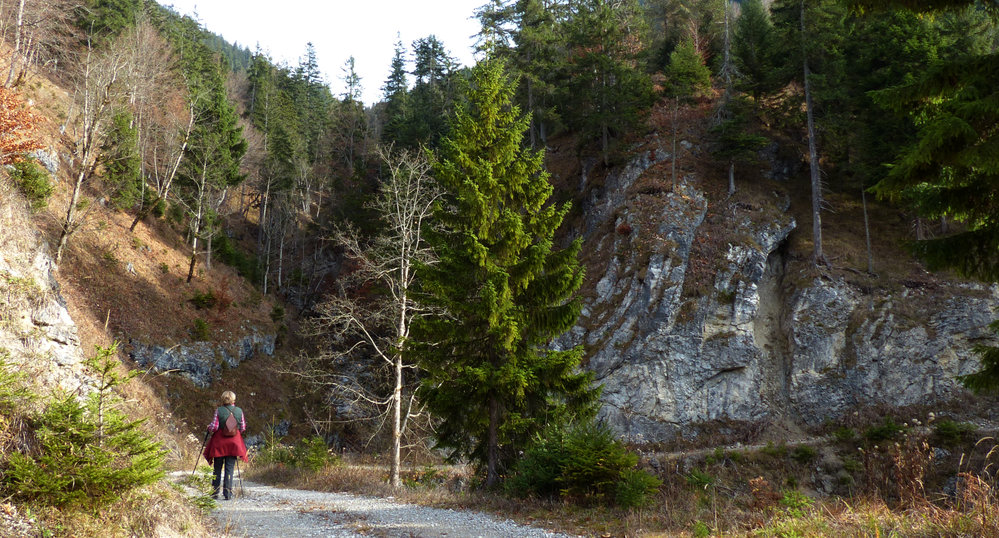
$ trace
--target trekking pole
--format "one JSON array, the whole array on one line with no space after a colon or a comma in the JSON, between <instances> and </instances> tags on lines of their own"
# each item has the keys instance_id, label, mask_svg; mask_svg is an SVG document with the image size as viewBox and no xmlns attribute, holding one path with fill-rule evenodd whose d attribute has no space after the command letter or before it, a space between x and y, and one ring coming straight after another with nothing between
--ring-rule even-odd
<instances>
[{"instance_id":1,"label":"trekking pole","mask_svg":"<svg viewBox=\"0 0 999 538\"><path fill-rule=\"evenodd\" d=\"M201 448L197 454L196 459L195 465L191 476L193 477L195 473L201 457L203 453L211 432L206 430L205 434Z\"/></svg>"},{"instance_id":2,"label":"trekking pole","mask_svg":"<svg viewBox=\"0 0 999 538\"><path fill-rule=\"evenodd\" d=\"M240 487L240 497L242 497L246 494L244 492L243 485L239 464L239 457L237 457L236 462L237 476L239 481Z\"/></svg>"}]
</instances>

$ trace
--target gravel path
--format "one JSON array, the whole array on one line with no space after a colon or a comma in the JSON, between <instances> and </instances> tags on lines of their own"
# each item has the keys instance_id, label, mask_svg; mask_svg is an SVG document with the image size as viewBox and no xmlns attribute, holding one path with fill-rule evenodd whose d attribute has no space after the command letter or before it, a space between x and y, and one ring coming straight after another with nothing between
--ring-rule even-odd
<instances>
[{"instance_id":1,"label":"gravel path","mask_svg":"<svg viewBox=\"0 0 999 538\"><path fill-rule=\"evenodd\" d=\"M440 509L400 503L385 499L344 493L333 493L277 488L245 481L242 495L231 501L219 501L213 516L227 535L239 537L270 537L279 536L285 538L318 536L335 538L364 536L397 537L475 537L570 538L566 535L559 534L497 518L483 513Z\"/></svg>"}]
</instances>

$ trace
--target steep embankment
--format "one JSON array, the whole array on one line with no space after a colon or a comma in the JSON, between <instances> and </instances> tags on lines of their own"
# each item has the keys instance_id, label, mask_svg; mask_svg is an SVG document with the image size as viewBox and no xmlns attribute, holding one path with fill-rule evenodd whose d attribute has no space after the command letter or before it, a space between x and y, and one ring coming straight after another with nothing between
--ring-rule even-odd
<instances>
[{"instance_id":1,"label":"steep embankment","mask_svg":"<svg viewBox=\"0 0 999 538\"><path fill-rule=\"evenodd\" d=\"M188 432L201 432L206 414L222 389L218 384L239 388L241 404L257 419L253 428L293 421L301 415L289 403L299 395L293 381L281 375L278 336L289 322L274 297L264 296L233 269L216 261L209 263L202 255L193 282L185 282L191 252L182 222L167 216L146 218L131 232L132 214L115 208L102 177L103 168L84 186L78 212L82 217L58 268L43 254L59 235L77 169L74 154L78 126L74 124L73 90L38 72L21 89L24 98L42 118L36 132L43 148L32 154L50 177L54 188L46 207L32 214L24 211L12 222L0 225L0 260L7 260L0 268L16 278L30 270L39 287L37 305L31 297L19 296L5 315L16 318L20 325L11 329L4 345L41 370L46 383L75 390L76 381L59 381L66 372L82 370L78 362L96 346L118 342L125 364L150 370L131 387L129 397L151 407L143 413L163 418L157 425L186 439ZM238 219L246 216L238 207L250 207L241 190L228 197ZM3 196L6 209L20 204L13 197ZM192 449L176 441L177 456Z\"/></svg>"},{"instance_id":2,"label":"steep embankment","mask_svg":"<svg viewBox=\"0 0 999 538\"><path fill-rule=\"evenodd\" d=\"M729 424L727 432L750 431L754 436L776 424L783 431L818 424L862 408L888 409L917 405L948 405L968 395L954 378L978 369L978 360L971 349L976 342L989 341L988 323L999 316L999 288L928 273L899 247L907 231L902 212L883 206L871 206L876 274L867 274L862 211L857 194L829 191L824 215L825 250L832 264L817 268L810 262L811 222L806 181L791 174L801 164L777 161L773 148L761 169L743 171L734 197L724 193L725 176L710 156L702 129L708 119L709 105L687 112L678 149L679 176L673 184L668 130L630 153L623 163L597 174L585 165L580 176L559 178L567 185L576 185L582 211L574 226L585 237L586 303L578 326L561 343L585 345L589 367L603 387L601 416L632 442L659 442L702 431L708 423Z\"/></svg>"}]
</instances>

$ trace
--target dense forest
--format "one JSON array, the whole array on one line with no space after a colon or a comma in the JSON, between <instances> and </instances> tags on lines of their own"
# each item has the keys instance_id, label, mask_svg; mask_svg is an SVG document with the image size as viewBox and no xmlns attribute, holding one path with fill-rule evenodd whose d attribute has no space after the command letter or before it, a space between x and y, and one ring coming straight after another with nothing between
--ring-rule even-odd
<instances>
[{"instance_id":1,"label":"dense forest","mask_svg":"<svg viewBox=\"0 0 999 538\"><path fill-rule=\"evenodd\" d=\"M101 198L132 217L132 227L161 218L181 230L188 259L186 283L220 263L233 267L264 295L276 297L300 318L301 376L322 389L325 403L353 401L359 416L385 418L392 455L391 483L399 487L402 447L420 437L453 460L477 462L485 487L506 483L519 494L581 496L597 480L599 498L638 507L662 484L650 475L631 471L636 461L594 418L599 391L582 368L584 348L553 349L551 342L574 326L581 308L580 240L563 226L581 194L556 190L546 168L546 153L556 145L579 161L595 158L605 170L625 162L638 142L655 135L676 155L678 117L691 110L705 111L711 159L723 165L727 195L738 192L765 148L777 142L808 167L812 214L811 263L828 265L822 241L823 195L831 190L876 198L913 216L912 252L931 269L950 269L985 282L999 282L999 102L999 5L993 0L489 0L475 14L481 24L477 65L460 65L435 35L396 45L387 80L379 103L363 103L353 57L344 66L336 91L326 82L311 44L296 65L278 64L264 53L236 45L151 0L22 1L0 6L0 31L11 48L10 64L0 96L0 163L11 165L27 196L45 199L47 185L23 154L38 148L23 131L35 121L13 99L15 93L39 69L71 89L75 105L59 129L73 148L72 184L54 244L57 262L90 214L83 197ZM999 388L999 348L981 345L982 371L962 379L974 391ZM596 478L566 462L602 442L614 460ZM561 456L563 467L547 475L539 470ZM679 182L674 158L670 182Z\"/></svg>"}]
</instances>

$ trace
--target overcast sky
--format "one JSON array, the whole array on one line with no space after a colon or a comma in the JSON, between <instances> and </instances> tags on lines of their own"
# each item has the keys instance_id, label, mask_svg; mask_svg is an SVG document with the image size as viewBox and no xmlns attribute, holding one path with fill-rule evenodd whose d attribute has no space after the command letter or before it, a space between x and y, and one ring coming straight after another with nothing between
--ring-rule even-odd
<instances>
[{"instance_id":1,"label":"overcast sky","mask_svg":"<svg viewBox=\"0 0 999 538\"><path fill-rule=\"evenodd\" d=\"M343 92L342 69L347 59L352 55L363 86L363 100L368 106L382 97L381 87L388 75L398 32L408 52L411 62L411 44L417 39L433 34L444 44L448 51L464 65L473 63L474 36L480 29L474 13L486 0L200 0L158 0L161 4L171 6L182 15L195 16L205 28L254 51L257 44L277 63L284 62L294 66L304 54L308 42L313 42L322 72L336 96Z\"/></svg>"}]
</instances>

